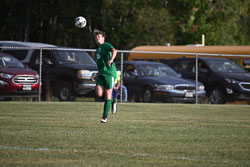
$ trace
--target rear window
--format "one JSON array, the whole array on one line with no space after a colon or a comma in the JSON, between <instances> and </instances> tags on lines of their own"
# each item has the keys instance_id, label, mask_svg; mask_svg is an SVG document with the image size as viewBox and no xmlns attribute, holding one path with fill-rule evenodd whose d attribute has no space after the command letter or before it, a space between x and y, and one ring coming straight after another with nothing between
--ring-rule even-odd
<instances>
[{"instance_id":1,"label":"rear window","mask_svg":"<svg viewBox=\"0 0 250 167\"><path fill-rule=\"evenodd\" d=\"M28 54L28 50L7 50L5 49L1 52L4 53L11 55L17 59L20 60L24 60L27 54Z\"/></svg>"}]
</instances>

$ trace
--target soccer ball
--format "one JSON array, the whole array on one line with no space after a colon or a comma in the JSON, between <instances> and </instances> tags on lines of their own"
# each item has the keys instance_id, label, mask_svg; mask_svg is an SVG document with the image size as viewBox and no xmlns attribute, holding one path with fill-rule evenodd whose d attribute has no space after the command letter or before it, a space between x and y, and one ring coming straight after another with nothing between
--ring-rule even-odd
<instances>
[{"instance_id":1,"label":"soccer ball","mask_svg":"<svg viewBox=\"0 0 250 167\"><path fill-rule=\"evenodd\" d=\"M75 18L75 26L79 28L84 28L86 26L87 22L85 18L81 16L79 16Z\"/></svg>"}]
</instances>

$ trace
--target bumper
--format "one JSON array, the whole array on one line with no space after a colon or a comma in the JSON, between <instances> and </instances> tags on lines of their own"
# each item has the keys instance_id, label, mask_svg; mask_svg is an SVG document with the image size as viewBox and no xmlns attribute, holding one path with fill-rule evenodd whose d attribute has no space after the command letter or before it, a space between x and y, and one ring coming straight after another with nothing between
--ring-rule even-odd
<instances>
[{"instance_id":1,"label":"bumper","mask_svg":"<svg viewBox=\"0 0 250 167\"><path fill-rule=\"evenodd\" d=\"M37 90L26 91L20 90L15 90L10 93L8 91L0 89L0 97L37 97L39 95L39 91Z\"/></svg>"},{"instance_id":2,"label":"bumper","mask_svg":"<svg viewBox=\"0 0 250 167\"><path fill-rule=\"evenodd\" d=\"M240 82L239 84L229 85L226 86L225 91L226 95L225 97L227 101L249 100L250 100L250 82Z\"/></svg>"},{"instance_id":3,"label":"bumper","mask_svg":"<svg viewBox=\"0 0 250 167\"><path fill-rule=\"evenodd\" d=\"M79 95L80 96L93 96L95 93L96 84L94 83L85 83L83 82L79 84L75 87L75 94Z\"/></svg>"},{"instance_id":4,"label":"bumper","mask_svg":"<svg viewBox=\"0 0 250 167\"><path fill-rule=\"evenodd\" d=\"M242 91L241 92L234 90L233 91L228 89L227 88L226 97L227 101L234 101L241 100L239 101L244 100L250 100L250 92Z\"/></svg>"},{"instance_id":5,"label":"bumper","mask_svg":"<svg viewBox=\"0 0 250 167\"><path fill-rule=\"evenodd\" d=\"M38 84L30 85L23 85L19 84L17 85L7 83L9 84L0 85L0 96L3 97L37 97L39 92L39 86Z\"/></svg>"},{"instance_id":6,"label":"bumper","mask_svg":"<svg viewBox=\"0 0 250 167\"><path fill-rule=\"evenodd\" d=\"M194 91L176 90L167 90L161 91L157 90L155 91L156 97L157 99L162 100L166 102L181 102L194 103L196 100L196 92ZM199 99L201 99L205 97L206 92L204 90L202 91L197 91L198 100Z\"/></svg>"}]
</instances>

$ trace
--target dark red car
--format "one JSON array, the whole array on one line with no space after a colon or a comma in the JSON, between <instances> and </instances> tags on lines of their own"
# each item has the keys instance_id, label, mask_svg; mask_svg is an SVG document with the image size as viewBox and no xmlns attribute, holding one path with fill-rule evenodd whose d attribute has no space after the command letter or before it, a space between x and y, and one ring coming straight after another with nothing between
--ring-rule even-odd
<instances>
[{"instance_id":1,"label":"dark red car","mask_svg":"<svg viewBox=\"0 0 250 167\"><path fill-rule=\"evenodd\" d=\"M37 72L23 65L20 61L13 57L9 55L0 53L0 96L2 99L9 98L17 96L26 97L38 97L39 87L39 76Z\"/></svg>"}]
</instances>

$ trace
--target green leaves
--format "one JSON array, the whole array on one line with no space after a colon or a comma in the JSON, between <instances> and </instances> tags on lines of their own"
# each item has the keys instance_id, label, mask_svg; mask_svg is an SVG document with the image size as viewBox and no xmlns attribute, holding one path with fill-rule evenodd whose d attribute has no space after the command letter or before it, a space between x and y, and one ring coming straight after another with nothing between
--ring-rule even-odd
<instances>
[{"instance_id":1,"label":"green leaves","mask_svg":"<svg viewBox=\"0 0 250 167\"><path fill-rule=\"evenodd\" d=\"M164 45L169 42L172 45L183 45L201 43L201 35L206 34L206 45L248 45L250 42L250 19L248 14L250 11L250 0L241 0L237 1L233 0L222 1L214 0L176 0L172 1L166 0L86 0L76 0L73 2L65 0L57 0L53 1L43 0L36 1L26 0L0 0L0 7L1 12L0 19L0 40L36 41L64 46L68 46L86 48L94 48L95 44L92 35L92 29L97 28L104 30L108 36L107 40L112 43L117 49L130 49L139 45ZM74 26L74 18L80 15L84 16L87 20L87 26L83 29L79 29Z\"/></svg>"}]
</instances>

